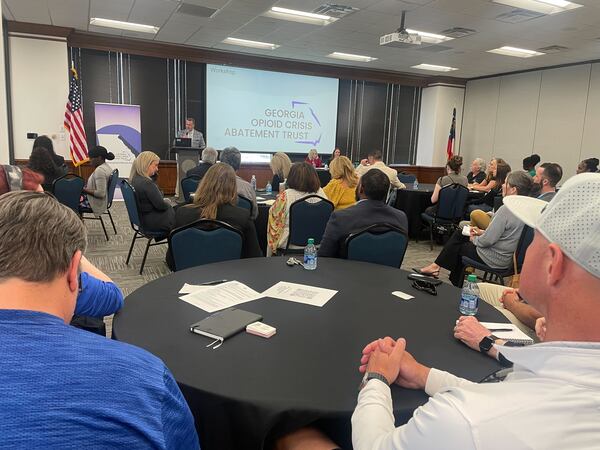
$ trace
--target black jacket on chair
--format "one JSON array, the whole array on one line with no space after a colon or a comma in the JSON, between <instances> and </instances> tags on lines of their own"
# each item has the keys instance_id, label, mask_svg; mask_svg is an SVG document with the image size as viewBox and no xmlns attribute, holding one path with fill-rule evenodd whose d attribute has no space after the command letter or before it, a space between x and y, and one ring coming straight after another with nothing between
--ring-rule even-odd
<instances>
[{"instance_id":1,"label":"black jacket on chair","mask_svg":"<svg viewBox=\"0 0 600 450\"><path fill-rule=\"evenodd\" d=\"M130 181L136 192L136 197L138 202L142 224L145 229L149 231L162 231L166 234L173 228L175 221L175 213L171 205L166 202L158 186L149 178L137 175Z\"/></svg>"},{"instance_id":2,"label":"black jacket on chair","mask_svg":"<svg viewBox=\"0 0 600 450\"><path fill-rule=\"evenodd\" d=\"M209 164L204 162L200 162L199 165L187 171L186 176L189 177L194 177L200 179L202 179L206 173L212 166L212 164Z\"/></svg>"},{"instance_id":3,"label":"black jacket on chair","mask_svg":"<svg viewBox=\"0 0 600 450\"><path fill-rule=\"evenodd\" d=\"M328 257L340 257L341 251L345 240L351 233L356 232L370 225L378 223L384 223L396 226L406 233L408 229L408 223L406 215L403 211L394 208L380 201L370 200L362 200L352 206L332 213L323 236L317 256Z\"/></svg>"}]
</instances>

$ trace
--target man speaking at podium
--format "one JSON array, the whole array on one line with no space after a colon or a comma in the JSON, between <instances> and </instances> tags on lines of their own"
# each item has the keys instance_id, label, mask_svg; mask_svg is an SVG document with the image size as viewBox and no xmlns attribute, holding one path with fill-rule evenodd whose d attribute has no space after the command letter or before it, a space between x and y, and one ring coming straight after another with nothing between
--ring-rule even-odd
<instances>
[{"instance_id":1,"label":"man speaking at podium","mask_svg":"<svg viewBox=\"0 0 600 450\"><path fill-rule=\"evenodd\" d=\"M191 118L186 118L185 125L185 129L179 131L178 136L180 138L191 138L191 148L197 148L203 150L206 146L203 136L202 132L195 129L195 119Z\"/></svg>"}]
</instances>

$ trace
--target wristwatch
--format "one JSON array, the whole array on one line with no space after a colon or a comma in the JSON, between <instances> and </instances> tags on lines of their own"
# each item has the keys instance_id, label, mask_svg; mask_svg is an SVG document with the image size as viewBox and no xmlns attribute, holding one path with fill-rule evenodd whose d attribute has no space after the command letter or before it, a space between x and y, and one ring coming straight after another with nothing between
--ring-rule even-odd
<instances>
[{"instance_id":1,"label":"wristwatch","mask_svg":"<svg viewBox=\"0 0 600 450\"><path fill-rule=\"evenodd\" d=\"M359 390L363 390L362 389L371 379L375 379L379 380L389 386L389 384L387 378L383 375L379 373L375 372L366 372L359 387Z\"/></svg>"},{"instance_id":2,"label":"wristwatch","mask_svg":"<svg viewBox=\"0 0 600 450\"><path fill-rule=\"evenodd\" d=\"M487 353L493 346L495 342L498 338L492 334L483 338L479 343L479 349L481 353Z\"/></svg>"}]
</instances>

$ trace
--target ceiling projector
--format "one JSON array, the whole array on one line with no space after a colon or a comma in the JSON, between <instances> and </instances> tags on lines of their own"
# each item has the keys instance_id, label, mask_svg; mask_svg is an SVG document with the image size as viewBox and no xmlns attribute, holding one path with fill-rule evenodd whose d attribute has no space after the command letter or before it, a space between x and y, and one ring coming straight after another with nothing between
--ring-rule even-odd
<instances>
[{"instance_id":1,"label":"ceiling projector","mask_svg":"<svg viewBox=\"0 0 600 450\"><path fill-rule=\"evenodd\" d=\"M405 47L409 45L421 45L421 36L416 33L410 33L406 30L405 25L405 11L403 11L401 18L401 23L400 27L395 32L384 35L380 37L380 45L395 47Z\"/></svg>"}]
</instances>

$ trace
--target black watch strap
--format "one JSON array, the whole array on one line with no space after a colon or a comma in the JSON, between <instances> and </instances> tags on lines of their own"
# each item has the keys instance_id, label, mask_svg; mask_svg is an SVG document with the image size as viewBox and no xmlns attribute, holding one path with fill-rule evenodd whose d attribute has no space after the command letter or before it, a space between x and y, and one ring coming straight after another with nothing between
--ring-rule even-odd
<instances>
[{"instance_id":1,"label":"black watch strap","mask_svg":"<svg viewBox=\"0 0 600 450\"><path fill-rule=\"evenodd\" d=\"M373 379L376 379L384 383L388 386L389 386L389 384L387 378L383 375L377 372L367 372L363 378L363 379L360 385L359 390L361 390L368 382L369 381Z\"/></svg>"},{"instance_id":2,"label":"black watch strap","mask_svg":"<svg viewBox=\"0 0 600 450\"><path fill-rule=\"evenodd\" d=\"M487 353L493 346L497 338L497 337L492 334L483 338L479 343L479 349L481 353Z\"/></svg>"}]
</instances>

